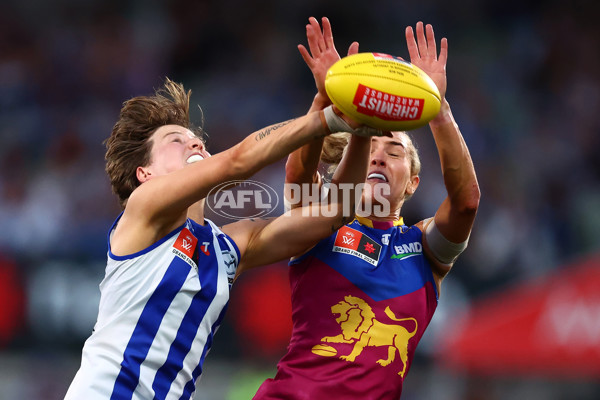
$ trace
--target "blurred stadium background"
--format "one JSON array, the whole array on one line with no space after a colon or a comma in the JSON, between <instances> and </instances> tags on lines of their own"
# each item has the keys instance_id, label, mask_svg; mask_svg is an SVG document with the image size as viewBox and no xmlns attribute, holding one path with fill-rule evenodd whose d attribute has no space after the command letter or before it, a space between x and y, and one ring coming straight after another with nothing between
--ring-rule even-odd
<instances>
[{"instance_id":1,"label":"blurred stadium background","mask_svg":"<svg viewBox=\"0 0 600 400\"><path fill-rule=\"evenodd\" d=\"M119 210L104 173L102 141L108 136L122 102L131 96L148 94L168 76L193 90L192 102L202 107L210 152L220 152L258 128L305 113L314 95L314 83L295 46L304 42L307 17L329 16L339 52L343 55L352 40L359 40L362 51L380 51L408 58L403 28L420 20L433 24L438 38L449 37L448 97L474 159L482 191L481 206L470 246L446 281L438 309L407 378L403 399L480 400L511 399L567 400L600 398L600 203L600 31L596 22L600 6L592 0L391 1L276 1L36 0L27 1L2 0L0 11L0 399L61 400L78 366L81 347L94 324L105 260L106 232ZM202 400L250 399L262 380L274 374L276 362L284 352L290 332L290 311L286 264L279 264L251 271L234 286L229 311L207 360L197 397ZM444 194L435 148L427 128L413 132L424 163L420 188L405 208L405 220L411 224L434 213ZM280 162L253 177L275 188L282 188L284 163ZM192 118L199 125L203 116L196 108Z\"/></svg>"}]
</instances>

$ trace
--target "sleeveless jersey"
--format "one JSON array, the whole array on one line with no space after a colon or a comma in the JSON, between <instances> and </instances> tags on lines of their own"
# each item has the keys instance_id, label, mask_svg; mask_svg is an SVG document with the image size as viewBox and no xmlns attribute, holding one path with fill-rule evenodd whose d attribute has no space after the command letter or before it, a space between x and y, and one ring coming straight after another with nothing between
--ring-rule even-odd
<instances>
[{"instance_id":1,"label":"sleeveless jersey","mask_svg":"<svg viewBox=\"0 0 600 400\"><path fill-rule=\"evenodd\" d=\"M116 221L110 229L108 259L105 277L100 285L101 296L98 317L92 334L84 344L81 365L66 395L66 400L149 399L190 399L195 389L195 383L202 372L202 365L228 304L229 292L240 258L239 250L232 240L209 221L205 227L189 219L183 225L146 249L128 256L115 256L110 249L110 237L116 225Z\"/></svg>"},{"instance_id":2,"label":"sleeveless jersey","mask_svg":"<svg viewBox=\"0 0 600 400\"><path fill-rule=\"evenodd\" d=\"M290 263L293 331L287 354L278 362L276 378L265 380L253 399L327 399L399 399L404 379L409 369L417 345L430 321L437 306L438 295L431 268L423 253L422 232L416 227L409 227L402 224L382 223L359 218L320 242L306 254Z\"/></svg>"}]
</instances>

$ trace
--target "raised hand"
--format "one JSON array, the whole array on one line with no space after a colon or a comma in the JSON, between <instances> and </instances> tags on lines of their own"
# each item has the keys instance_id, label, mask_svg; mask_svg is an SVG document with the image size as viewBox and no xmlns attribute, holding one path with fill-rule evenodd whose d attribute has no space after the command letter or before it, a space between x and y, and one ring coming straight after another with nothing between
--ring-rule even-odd
<instances>
[{"instance_id":1,"label":"raised hand","mask_svg":"<svg viewBox=\"0 0 600 400\"><path fill-rule=\"evenodd\" d=\"M306 27L307 37L310 52L303 44L297 45L302 57L313 74L318 92L315 101L319 102L321 108L331 104L325 89L325 79L328 69L341 58L335 47L330 22L327 17L322 17L322 30L316 18L310 16L309 23ZM357 54L359 45L358 42L353 42L348 49L348 55Z\"/></svg>"},{"instance_id":2,"label":"raised hand","mask_svg":"<svg viewBox=\"0 0 600 400\"><path fill-rule=\"evenodd\" d=\"M435 38L432 25L428 24L424 27L423 23L419 21L416 26L416 40L412 27L408 26L405 32L407 45L411 63L422 69L435 83L443 100L447 87L446 68L448 49L448 45L446 37L441 39L439 56L437 53Z\"/></svg>"}]
</instances>

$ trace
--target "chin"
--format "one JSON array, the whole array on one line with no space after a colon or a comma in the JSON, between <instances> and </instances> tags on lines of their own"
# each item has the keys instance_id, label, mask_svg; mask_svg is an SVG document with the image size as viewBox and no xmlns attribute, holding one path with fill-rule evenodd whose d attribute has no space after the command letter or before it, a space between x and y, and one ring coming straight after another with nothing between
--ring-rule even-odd
<instances>
[{"instance_id":1,"label":"chin","mask_svg":"<svg viewBox=\"0 0 600 400\"><path fill-rule=\"evenodd\" d=\"M390 214L391 210L391 204L389 196L383 195L381 193L373 192L366 187L361 200L360 209L365 213L371 215L386 216Z\"/></svg>"}]
</instances>

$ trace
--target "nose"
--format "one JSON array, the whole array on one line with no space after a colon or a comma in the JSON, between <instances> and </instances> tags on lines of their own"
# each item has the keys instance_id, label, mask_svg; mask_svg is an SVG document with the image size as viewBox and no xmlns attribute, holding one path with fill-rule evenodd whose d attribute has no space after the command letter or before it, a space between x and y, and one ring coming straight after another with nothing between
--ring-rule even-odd
<instances>
[{"instance_id":1,"label":"nose","mask_svg":"<svg viewBox=\"0 0 600 400\"><path fill-rule=\"evenodd\" d=\"M197 149L201 151L204 150L204 143L200 138L196 137L193 138L188 141L188 144L191 149Z\"/></svg>"},{"instance_id":2,"label":"nose","mask_svg":"<svg viewBox=\"0 0 600 400\"><path fill-rule=\"evenodd\" d=\"M375 148L371 153L370 160L370 164L373 166L385 166L386 164L385 157L385 153L381 149Z\"/></svg>"}]
</instances>

